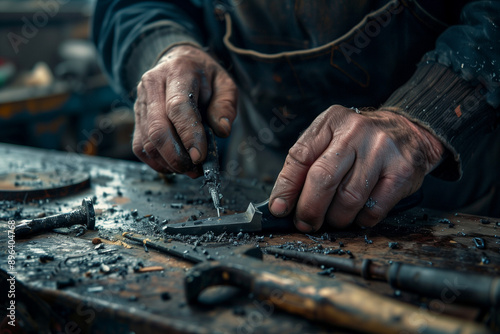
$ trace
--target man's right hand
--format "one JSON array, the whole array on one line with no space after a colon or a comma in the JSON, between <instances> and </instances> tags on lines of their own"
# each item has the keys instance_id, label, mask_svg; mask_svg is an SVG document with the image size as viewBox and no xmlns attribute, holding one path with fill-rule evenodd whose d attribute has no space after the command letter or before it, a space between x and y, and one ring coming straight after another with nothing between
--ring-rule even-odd
<instances>
[{"instance_id":1,"label":"man's right hand","mask_svg":"<svg viewBox=\"0 0 500 334\"><path fill-rule=\"evenodd\" d=\"M134 106L135 116L135 127L133 139L133 150L136 156L157 171L164 173L183 173L193 178L201 175L199 164L205 160L207 152L207 143L202 121L201 113L218 137L229 137L232 123L236 116L237 87L228 74L212 57L202 50L190 45L180 45L174 47L165 54L154 67L143 75L137 89L137 99Z\"/></svg>"}]
</instances>

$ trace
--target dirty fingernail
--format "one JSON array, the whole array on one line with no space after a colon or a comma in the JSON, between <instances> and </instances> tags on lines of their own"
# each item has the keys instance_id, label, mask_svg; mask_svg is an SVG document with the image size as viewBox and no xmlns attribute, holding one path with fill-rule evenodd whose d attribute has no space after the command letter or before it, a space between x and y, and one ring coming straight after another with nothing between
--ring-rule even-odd
<instances>
[{"instance_id":1,"label":"dirty fingernail","mask_svg":"<svg viewBox=\"0 0 500 334\"><path fill-rule=\"evenodd\" d=\"M193 147L189 150L189 154L191 159L194 164L198 163L201 157L201 153L200 152L197 148Z\"/></svg>"},{"instance_id":2,"label":"dirty fingernail","mask_svg":"<svg viewBox=\"0 0 500 334\"><path fill-rule=\"evenodd\" d=\"M295 225L298 230L305 233L309 233L314 231L314 228L310 225L302 221L299 220L295 222Z\"/></svg>"},{"instance_id":3,"label":"dirty fingernail","mask_svg":"<svg viewBox=\"0 0 500 334\"><path fill-rule=\"evenodd\" d=\"M275 198L271 204L270 209L273 214L279 216L285 215L287 212L287 204L285 200L281 198Z\"/></svg>"},{"instance_id":4,"label":"dirty fingernail","mask_svg":"<svg viewBox=\"0 0 500 334\"><path fill-rule=\"evenodd\" d=\"M229 119L225 117L223 117L219 119L219 123L222 128L223 128L227 135L229 135L231 130L231 127Z\"/></svg>"}]
</instances>

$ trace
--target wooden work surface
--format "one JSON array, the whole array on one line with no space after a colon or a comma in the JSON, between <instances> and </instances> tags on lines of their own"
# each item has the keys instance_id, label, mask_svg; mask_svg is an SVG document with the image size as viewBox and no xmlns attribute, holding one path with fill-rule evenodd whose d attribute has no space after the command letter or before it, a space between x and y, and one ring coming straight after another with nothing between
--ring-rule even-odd
<instances>
[{"instance_id":1,"label":"wooden work surface","mask_svg":"<svg viewBox=\"0 0 500 334\"><path fill-rule=\"evenodd\" d=\"M24 203L0 202L0 230L1 270L10 272L7 262L7 222L69 211L79 205L84 197L94 197L98 230L82 233L77 229L62 230L65 234L51 232L16 240L15 272L18 282L16 290L17 320L26 328L38 333L45 328L63 332L142 333L314 333L351 332L309 321L273 308L245 292L222 291L205 294L205 306L191 306L186 301L183 284L186 273L194 264L143 247L122 237L123 232L139 233L154 241L163 242L162 226L191 219L215 216L215 211L205 190L200 188L202 181L176 175L165 181L143 164L0 144L0 169L1 173L45 171L90 173L92 187L60 198ZM275 244L300 250L335 249L349 250L355 259L369 258L381 263L399 261L421 265L497 275L500 270L500 223L500 219L479 217L452 212L447 213L416 208L389 218L371 230L356 229L308 235L297 233L235 237L229 236L217 237L209 244L220 242L220 247L235 248L243 244L251 244L264 248ZM480 311L472 307L452 305L442 300L429 300L409 293L394 291L387 283L365 280L357 276L336 272L326 279L347 281L395 299L425 308L471 320L481 315ZM270 186L246 180L225 181L223 186L224 202L228 214L244 211L250 201L258 202L269 196ZM315 275L323 269L264 254L264 259L270 266L285 265ZM486 248L478 249L473 241L474 236L483 238ZM2 291L2 310L8 301ZM398 242L396 249L389 248L389 242ZM104 245L98 247L96 237Z\"/></svg>"}]
</instances>

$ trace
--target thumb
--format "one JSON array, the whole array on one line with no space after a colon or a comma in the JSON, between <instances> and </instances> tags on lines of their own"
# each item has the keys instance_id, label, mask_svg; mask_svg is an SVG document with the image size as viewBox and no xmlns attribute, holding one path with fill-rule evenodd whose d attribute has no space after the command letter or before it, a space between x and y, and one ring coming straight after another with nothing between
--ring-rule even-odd
<instances>
[{"instance_id":1,"label":"thumb","mask_svg":"<svg viewBox=\"0 0 500 334\"><path fill-rule=\"evenodd\" d=\"M229 136L231 131L233 121L236 117L237 93L237 87L225 70L221 69L217 71L212 83L212 96L207 109L208 120L209 124L217 136L225 138Z\"/></svg>"}]
</instances>

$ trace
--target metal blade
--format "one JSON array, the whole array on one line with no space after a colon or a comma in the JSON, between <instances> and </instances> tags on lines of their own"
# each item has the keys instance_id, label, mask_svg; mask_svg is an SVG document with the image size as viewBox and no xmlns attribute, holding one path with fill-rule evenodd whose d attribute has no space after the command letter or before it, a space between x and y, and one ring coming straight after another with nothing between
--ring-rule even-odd
<instances>
[{"instance_id":1,"label":"metal blade","mask_svg":"<svg viewBox=\"0 0 500 334\"><path fill-rule=\"evenodd\" d=\"M218 217L212 217L199 220L173 224L167 224L163 229L166 234L179 234L201 235L212 230L215 234L244 232L244 233L257 232L262 230L262 224L261 220L262 216L261 212L257 210L251 202L246 211L242 213L240 213Z\"/></svg>"}]
</instances>

